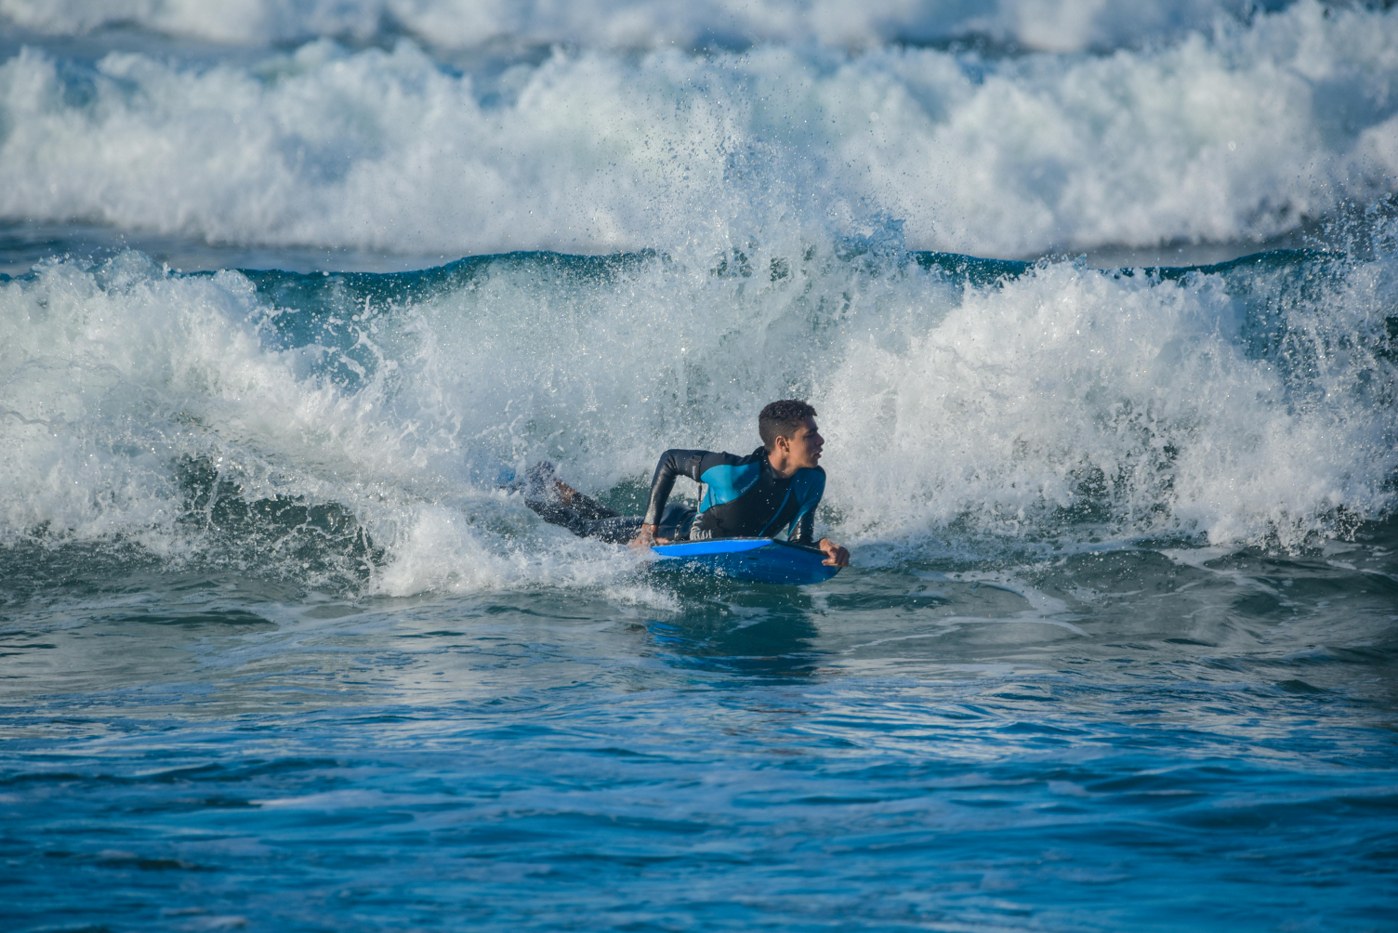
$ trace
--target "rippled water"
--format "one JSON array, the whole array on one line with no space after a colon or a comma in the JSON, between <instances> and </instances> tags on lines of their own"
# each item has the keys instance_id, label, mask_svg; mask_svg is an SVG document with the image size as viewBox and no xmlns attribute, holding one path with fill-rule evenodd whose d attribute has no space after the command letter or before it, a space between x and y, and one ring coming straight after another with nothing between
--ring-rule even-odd
<instances>
[{"instance_id":1,"label":"rippled water","mask_svg":"<svg viewBox=\"0 0 1398 933\"><path fill-rule=\"evenodd\" d=\"M819 589L674 584L657 607L613 591L550 591L344 603L205 575L169 576L140 568L25 603L6 628L3 689L3 912L11 929L213 929L628 928L1139 929L1384 929L1394 917L1398 827L1394 614L1398 595L1391 524L1364 547L1300 559L1131 549L986 569L928 565L846 573Z\"/></svg>"}]
</instances>

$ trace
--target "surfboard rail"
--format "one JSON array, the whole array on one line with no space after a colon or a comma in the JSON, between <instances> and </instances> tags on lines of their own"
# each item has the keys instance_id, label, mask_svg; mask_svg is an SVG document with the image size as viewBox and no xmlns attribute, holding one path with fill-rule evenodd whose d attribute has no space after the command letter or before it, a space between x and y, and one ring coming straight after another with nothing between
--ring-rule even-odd
<instances>
[{"instance_id":1,"label":"surfboard rail","mask_svg":"<svg viewBox=\"0 0 1398 933\"><path fill-rule=\"evenodd\" d=\"M769 538L727 538L653 545L651 549L657 558L656 567L661 570L695 574L703 574L740 581L794 585L806 585L827 581L839 571L839 567L824 564L825 554L815 547Z\"/></svg>"}]
</instances>

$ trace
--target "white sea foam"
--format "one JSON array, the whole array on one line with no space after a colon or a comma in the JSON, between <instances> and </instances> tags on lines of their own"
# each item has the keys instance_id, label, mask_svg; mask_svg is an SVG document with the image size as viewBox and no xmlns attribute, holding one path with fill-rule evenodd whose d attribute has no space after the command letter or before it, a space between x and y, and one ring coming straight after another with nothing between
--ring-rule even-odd
<instances>
[{"instance_id":1,"label":"white sea foam","mask_svg":"<svg viewBox=\"0 0 1398 933\"><path fill-rule=\"evenodd\" d=\"M1004 257L1186 241L1240 243L1281 235L1349 204L1365 205L1391 194L1398 158L1398 12L1330 7L1304 0L1285 9L1104 56L1040 55L994 58L935 49L762 44L740 53L622 52L584 47L481 70L447 68L412 42L357 51L319 40L284 55L191 62L135 52L109 52L93 64L29 46L0 65L0 216L11 222L96 222L122 230L220 243L362 249L400 255L454 256L541 247L588 254L649 247L683 255L772 240L850 235L875 218L894 218L908 246ZM183 12L206 26L222 20L192 5L148 3L129 14L140 23ZM528 15L490 7L504 21L569 21L571 7L540 4ZM354 4L311 4L298 23L368 14ZM78 29L82 5L52 7L55 28ZM1033 3L998 7L1002 19ZM753 13L779 20L780 4ZM1199 26L1197 10L1180 19Z\"/></svg>"},{"instance_id":2,"label":"white sea foam","mask_svg":"<svg viewBox=\"0 0 1398 933\"><path fill-rule=\"evenodd\" d=\"M535 258L503 261L394 300L337 296L336 282L304 277L301 303L277 307L241 273L176 277L129 253L94 269L64 260L0 287L0 462L0 534L9 543L41 530L81 540L133 539L162 554L201 546L180 464L194 459L236 486L240 498L342 506L385 552L375 585L398 595L428 589L508 589L541 585L626 586L631 567L539 519L490 479L494 466L555 458L573 483L596 494L645 481L657 452L669 446L756 447L753 412L773 396L809 396L827 436L828 505L820 523L851 544L924 548L955 534L1036 540L1092 535L1204 536L1216 544L1301 543L1391 510L1397 461L1393 362L1384 349L1394 270L1392 255L1269 273L1195 274L1180 280L1107 274L1072 263L1045 264L1000 284L968 285L888 256L842 259L819 252L789 260L756 252L745 261L767 275L697 268L658 257L607 268ZM310 341L310 315L319 314L350 339Z\"/></svg>"},{"instance_id":3,"label":"white sea foam","mask_svg":"<svg viewBox=\"0 0 1398 933\"><path fill-rule=\"evenodd\" d=\"M228 43L260 45L329 36L361 42L373 41L387 31L408 34L444 48L469 49L500 42L549 45L561 43L606 48L688 48L715 43L728 46L780 42L811 42L862 47L897 42L933 42L978 35L1031 48L1064 51L1135 45L1210 26L1221 17L1239 17L1257 6L1277 8L1281 3L1256 4L1242 0L1141 0L1129 5L1063 0L871 0L853 5L845 0L721 0L703 4L674 0L304 0L295 4L266 0L226 0L215 5L197 0L107 0L99 5L85 0L0 0L0 15L20 26L54 35L81 35L112 26L138 27L149 32Z\"/></svg>"},{"instance_id":4,"label":"white sea foam","mask_svg":"<svg viewBox=\"0 0 1398 933\"><path fill-rule=\"evenodd\" d=\"M0 284L0 467L13 479L0 494L0 544L38 535L78 541L128 540L176 561L199 554L218 531L212 500L231 495L245 502L327 504L344 509L385 554L373 585L390 595L436 590L507 590L544 584L622 588L634 601L650 591L635 584L635 564L539 520L493 479L501 462L529 460L586 438L596 445L607 436L595 409L573 418L558 391L594 385L610 401L622 391L610 385L616 366L603 356L561 357L568 336L590 329L585 317L603 303L595 291L545 293L523 273L499 285L448 292L424 306L366 306L358 319L333 322L351 333L352 357L332 342L285 345L280 327L296 329L310 308L271 306L239 272L179 278L131 252L91 268L67 260L47 263L32 276ZM236 537L273 544L266 553L232 556L268 568L304 519L266 519L274 527L256 527L255 518ZM541 313L545 296L555 308L572 309L571 321L554 323ZM624 321L638 306L624 301L608 315L612 324ZM186 477L190 464L213 475L192 489ZM313 566L273 568L315 581ZM636 327L632 358L643 356ZM205 488L215 478L231 488Z\"/></svg>"},{"instance_id":5,"label":"white sea foam","mask_svg":"<svg viewBox=\"0 0 1398 933\"><path fill-rule=\"evenodd\" d=\"M964 517L975 527L1013 536L1053 525L1053 511L1077 517L1111 513L1106 525L1140 534L1201 534L1218 543L1281 541L1290 546L1342 526L1346 509L1381 515L1393 498L1386 485L1397 466L1391 365L1372 356L1383 343L1385 301L1370 293L1345 305L1367 323L1339 323L1326 308L1288 306L1286 326L1311 345L1285 360L1258 354L1247 336L1259 312L1210 275L1173 282L1107 275L1063 264L1044 267L999 289L968 292L964 300L918 325L908 320L894 343L880 330L850 345L823 396L832 422L841 425L840 440L826 460L849 527L878 528L881 535L945 525ZM1287 367L1316 366L1299 388ZM1371 378L1379 388L1374 397L1358 389ZM1360 282L1375 274L1365 267L1353 273Z\"/></svg>"}]
</instances>

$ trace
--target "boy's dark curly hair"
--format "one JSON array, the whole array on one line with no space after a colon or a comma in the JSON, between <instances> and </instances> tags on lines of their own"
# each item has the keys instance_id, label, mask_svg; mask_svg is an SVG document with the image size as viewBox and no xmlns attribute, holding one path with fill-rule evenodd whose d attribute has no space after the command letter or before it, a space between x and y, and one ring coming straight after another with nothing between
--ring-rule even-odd
<instances>
[{"instance_id":1,"label":"boy's dark curly hair","mask_svg":"<svg viewBox=\"0 0 1398 933\"><path fill-rule=\"evenodd\" d=\"M777 436L791 437L800 426L808 419L816 416L816 410L805 401L794 399L785 399L770 403L761 410L758 420L759 434L764 445L769 450L773 450Z\"/></svg>"}]
</instances>

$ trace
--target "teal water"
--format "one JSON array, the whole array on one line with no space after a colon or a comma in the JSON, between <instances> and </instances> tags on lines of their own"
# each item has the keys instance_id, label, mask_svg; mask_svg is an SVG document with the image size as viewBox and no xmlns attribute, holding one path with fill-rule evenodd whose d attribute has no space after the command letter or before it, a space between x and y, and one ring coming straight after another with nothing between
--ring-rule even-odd
<instances>
[{"instance_id":1,"label":"teal water","mask_svg":"<svg viewBox=\"0 0 1398 933\"><path fill-rule=\"evenodd\" d=\"M672 584L664 610L588 590L348 601L206 572L182 574L79 554L23 601L7 586L0 791L0 903L9 929L1083 929L1385 929L1395 917L1398 816L1394 622L1397 537L1392 523L1367 530L1361 543L1299 558L1132 549L984 568L931 563L849 570L820 588Z\"/></svg>"}]
</instances>

